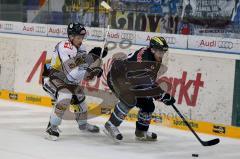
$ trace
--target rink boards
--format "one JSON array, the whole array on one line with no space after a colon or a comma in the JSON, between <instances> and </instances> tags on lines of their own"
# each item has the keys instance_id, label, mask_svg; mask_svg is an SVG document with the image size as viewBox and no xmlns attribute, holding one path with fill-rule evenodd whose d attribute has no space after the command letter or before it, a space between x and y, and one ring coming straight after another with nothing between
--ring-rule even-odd
<instances>
[{"instance_id":1,"label":"rink boards","mask_svg":"<svg viewBox=\"0 0 240 159\"><path fill-rule=\"evenodd\" d=\"M167 90L174 95L177 101L176 105L187 118L192 120L191 124L197 131L216 135L240 138L239 128L233 126L239 124L239 84L237 78L239 79L239 57L235 55L215 54L217 53L177 49L170 49L167 65L169 70L163 75L158 78L158 83L166 82L171 83L172 87ZM46 58L50 58L55 45L63 39L57 38L41 37L18 35L0 34L0 52L1 74L0 78L1 82L0 89L0 98L16 101L47 106L51 106L52 102L46 93L41 89L41 73L43 64ZM110 50L108 56L104 59L103 64L104 73L101 78L91 82L86 81L81 83L86 89L86 94L95 98L88 101L89 106L97 108L91 113L98 115L105 115L114 104L115 98L106 85L106 75L110 67L111 60L113 55L120 52L130 53L143 46L137 45L131 45L112 42L110 45ZM175 128L186 129L186 127L177 116L175 112L169 107L164 106L162 103L156 101L156 110L154 116L153 123L160 124ZM84 41L88 51L95 46L102 46L100 41ZM127 117L128 120L136 120L136 112L134 109ZM96 105L103 101L104 105L98 106Z\"/></svg>"}]
</instances>

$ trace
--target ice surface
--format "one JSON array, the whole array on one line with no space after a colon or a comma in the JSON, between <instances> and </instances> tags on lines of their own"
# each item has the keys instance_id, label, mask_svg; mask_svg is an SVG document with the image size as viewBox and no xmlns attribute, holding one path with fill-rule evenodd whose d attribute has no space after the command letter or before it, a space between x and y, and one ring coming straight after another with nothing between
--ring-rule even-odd
<instances>
[{"instance_id":1,"label":"ice surface","mask_svg":"<svg viewBox=\"0 0 240 159\"><path fill-rule=\"evenodd\" d=\"M121 125L120 130L123 133L124 139L120 144L116 144L111 140L102 132L99 134L93 134L81 132L77 127L76 122L72 121L63 121L63 122L60 128L62 131L60 140L56 141L49 141L44 138L44 132L48 122L50 114L52 110L49 108L26 104L1 100L0 101L0 159L193 159L192 154L199 154L199 159L236 159L240 158L240 140L227 138L220 138L221 142L218 145L210 147L203 147L200 144L190 132L183 131L159 126L151 126L151 130L157 132L159 140L155 142L148 142L146 143L134 140L134 132L135 124L131 122L125 122ZM91 123L95 123L102 128L106 118L99 117L90 120ZM215 136L200 134L201 138L205 140L216 138Z\"/></svg>"}]
</instances>

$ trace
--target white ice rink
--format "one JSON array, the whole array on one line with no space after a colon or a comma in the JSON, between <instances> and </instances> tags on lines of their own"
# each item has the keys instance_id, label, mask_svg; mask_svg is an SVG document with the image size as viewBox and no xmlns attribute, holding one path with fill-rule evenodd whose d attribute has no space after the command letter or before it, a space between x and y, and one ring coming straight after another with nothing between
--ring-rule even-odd
<instances>
[{"instance_id":1,"label":"white ice rink","mask_svg":"<svg viewBox=\"0 0 240 159\"><path fill-rule=\"evenodd\" d=\"M183 131L159 126L152 126L151 130L157 132L159 140L155 142L148 142L146 143L134 140L134 128L135 124L126 122L121 125L120 130L124 136L123 142L119 144L115 144L104 135L103 131L99 134L94 134L84 133L79 131L75 122L73 121L63 121L63 122L60 128L62 131L60 140L56 141L49 141L44 138L44 132L47 125L51 109L49 108L0 100L0 159L154 159L189 159L193 158L206 159L240 159L240 140L225 138L220 138L220 144L210 147L203 147L200 144L190 132ZM102 128L106 118L99 118L91 119L90 123L95 123ZM216 138L212 136L200 134L203 139L206 140ZM199 154L199 157L192 157L193 152Z\"/></svg>"}]
</instances>

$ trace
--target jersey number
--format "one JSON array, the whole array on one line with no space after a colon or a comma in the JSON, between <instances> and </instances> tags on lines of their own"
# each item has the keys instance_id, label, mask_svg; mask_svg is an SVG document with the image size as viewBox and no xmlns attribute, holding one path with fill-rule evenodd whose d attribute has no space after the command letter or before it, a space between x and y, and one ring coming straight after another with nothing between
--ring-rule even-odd
<instances>
[{"instance_id":1,"label":"jersey number","mask_svg":"<svg viewBox=\"0 0 240 159\"><path fill-rule=\"evenodd\" d=\"M72 50L73 48L71 43L67 42L65 42L64 47L64 48L68 48Z\"/></svg>"}]
</instances>

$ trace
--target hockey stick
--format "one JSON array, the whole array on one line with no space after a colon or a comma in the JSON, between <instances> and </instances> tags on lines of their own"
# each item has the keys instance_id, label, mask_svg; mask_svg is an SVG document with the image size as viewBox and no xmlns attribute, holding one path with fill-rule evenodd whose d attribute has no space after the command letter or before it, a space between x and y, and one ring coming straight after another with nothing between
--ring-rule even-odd
<instances>
[{"instance_id":1,"label":"hockey stick","mask_svg":"<svg viewBox=\"0 0 240 159\"><path fill-rule=\"evenodd\" d=\"M107 37L110 29L110 25L108 25L107 28L107 30L104 38L103 45L100 56L100 59L102 59L102 57L104 50L107 40ZM112 8L104 1L102 1L100 5L107 10L112 11Z\"/></svg>"},{"instance_id":2,"label":"hockey stick","mask_svg":"<svg viewBox=\"0 0 240 159\"><path fill-rule=\"evenodd\" d=\"M107 41L107 37L110 29L110 24L109 26L108 24L107 29L104 39L103 45L100 56L100 59L102 59L103 54L105 46Z\"/></svg>"},{"instance_id":3,"label":"hockey stick","mask_svg":"<svg viewBox=\"0 0 240 159\"><path fill-rule=\"evenodd\" d=\"M218 144L220 142L219 138L213 139L214 140L205 141L201 140L201 139L193 129L184 117L179 111L173 103L172 106L173 108L181 118L183 121L188 127L194 135L203 146L212 146Z\"/></svg>"}]
</instances>

